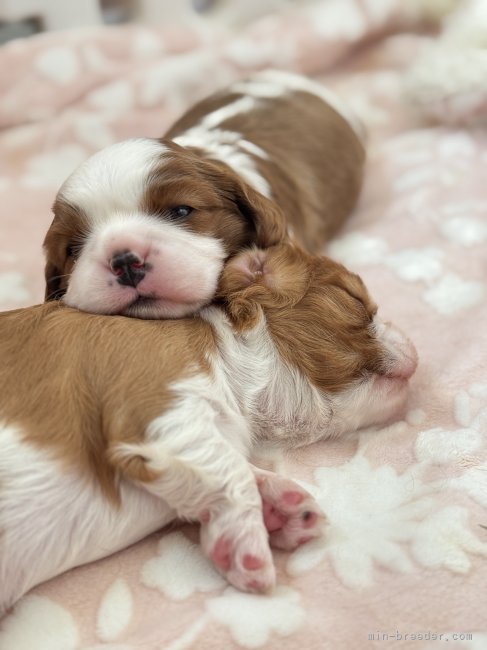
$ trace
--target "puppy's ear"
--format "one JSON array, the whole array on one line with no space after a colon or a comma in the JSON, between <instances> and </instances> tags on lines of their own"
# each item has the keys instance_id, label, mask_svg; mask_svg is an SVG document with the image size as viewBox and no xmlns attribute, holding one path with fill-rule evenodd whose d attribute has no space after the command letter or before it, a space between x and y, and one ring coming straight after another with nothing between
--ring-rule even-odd
<instances>
[{"instance_id":1,"label":"puppy's ear","mask_svg":"<svg viewBox=\"0 0 487 650\"><path fill-rule=\"evenodd\" d=\"M261 248L267 248L285 240L287 237L286 218L280 208L273 202L247 184L237 182L234 191L236 206L244 217L253 224L255 231L255 239L254 243Z\"/></svg>"},{"instance_id":2,"label":"puppy's ear","mask_svg":"<svg viewBox=\"0 0 487 650\"><path fill-rule=\"evenodd\" d=\"M66 243L69 236L69 231L56 213L43 241L43 249L46 261L45 270L45 301L60 300L66 292L67 286L68 264ZM52 210L61 210L64 204L57 198Z\"/></svg>"},{"instance_id":3,"label":"puppy's ear","mask_svg":"<svg viewBox=\"0 0 487 650\"><path fill-rule=\"evenodd\" d=\"M47 261L45 268L45 279L46 283L45 290L45 302L56 300L58 300L65 294L65 289L61 288L61 283L62 271L50 261Z\"/></svg>"},{"instance_id":4,"label":"puppy's ear","mask_svg":"<svg viewBox=\"0 0 487 650\"><path fill-rule=\"evenodd\" d=\"M199 170L202 176L210 180L224 198L234 206L249 225L253 232L249 242L261 248L267 248L287 239L287 223L283 212L275 203L245 182L234 172L225 165L213 160L205 160L204 165L199 162Z\"/></svg>"},{"instance_id":5,"label":"puppy's ear","mask_svg":"<svg viewBox=\"0 0 487 650\"><path fill-rule=\"evenodd\" d=\"M268 309L290 307L298 302L306 293L311 277L309 255L289 241L264 250L256 248L240 253L227 263L220 279L218 297L227 305L227 311L237 328L253 327L264 312Z\"/></svg>"},{"instance_id":6,"label":"puppy's ear","mask_svg":"<svg viewBox=\"0 0 487 650\"><path fill-rule=\"evenodd\" d=\"M237 255L228 262L225 267L220 280L218 293L220 297L229 296L253 286L265 286L264 279L264 271L269 251L255 248L253 248Z\"/></svg>"},{"instance_id":7,"label":"puppy's ear","mask_svg":"<svg viewBox=\"0 0 487 650\"><path fill-rule=\"evenodd\" d=\"M226 307L227 312L237 330L244 330L255 326L262 317L262 309L260 302L268 291L265 285L264 272L268 252L260 249L252 249L239 254L226 264L220 279L216 298L222 300Z\"/></svg>"}]
</instances>

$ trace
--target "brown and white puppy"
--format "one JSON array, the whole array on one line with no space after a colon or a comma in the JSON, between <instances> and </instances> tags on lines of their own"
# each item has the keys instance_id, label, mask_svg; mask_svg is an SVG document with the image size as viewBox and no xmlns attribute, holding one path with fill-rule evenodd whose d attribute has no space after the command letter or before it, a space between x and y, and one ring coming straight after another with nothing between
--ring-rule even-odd
<instances>
[{"instance_id":1,"label":"brown and white puppy","mask_svg":"<svg viewBox=\"0 0 487 650\"><path fill-rule=\"evenodd\" d=\"M274 585L275 575L269 544L289 550L321 533L322 516L310 496L292 481L251 468L247 460L255 443L269 439L276 443L299 445L397 417L406 397L408 380L417 365L414 347L398 330L377 320L376 308L359 278L326 258L313 256L286 242L269 249L242 252L226 265L220 284L220 305L205 308L199 317L181 320L153 321L86 314L56 302L0 314L0 614L33 586L70 568L111 554L177 518L200 521L203 550L236 588L263 592Z\"/></svg>"},{"instance_id":2,"label":"brown and white puppy","mask_svg":"<svg viewBox=\"0 0 487 650\"><path fill-rule=\"evenodd\" d=\"M252 243L262 248L278 243L290 232L309 250L317 251L350 213L360 190L365 155L360 124L328 89L303 77L282 72L267 71L236 83L196 105L171 128L163 139L135 139L113 145L92 156L69 177L60 190L54 204L55 217L45 239L47 300L63 297L66 304L94 313L121 314L146 318L182 317L212 301L224 261Z\"/></svg>"}]
</instances>

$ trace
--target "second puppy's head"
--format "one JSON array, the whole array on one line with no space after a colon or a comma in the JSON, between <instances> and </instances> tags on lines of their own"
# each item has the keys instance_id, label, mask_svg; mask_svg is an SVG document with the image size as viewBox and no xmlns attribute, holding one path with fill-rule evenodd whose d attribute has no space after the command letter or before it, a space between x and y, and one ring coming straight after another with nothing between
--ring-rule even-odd
<instances>
[{"instance_id":1,"label":"second puppy's head","mask_svg":"<svg viewBox=\"0 0 487 650\"><path fill-rule=\"evenodd\" d=\"M235 328L242 333L249 332L265 319L266 326L281 360L320 393L330 413L329 429L337 432L385 422L397 416L404 405L407 395L408 381L416 369L417 355L414 346L397 327L380 319L377 308L359 276L327 257L311 255L292 243L282 243L264 251L256 249L239 254L225 267L220 283L220 294Z\"/></svg>"}]
</instances>

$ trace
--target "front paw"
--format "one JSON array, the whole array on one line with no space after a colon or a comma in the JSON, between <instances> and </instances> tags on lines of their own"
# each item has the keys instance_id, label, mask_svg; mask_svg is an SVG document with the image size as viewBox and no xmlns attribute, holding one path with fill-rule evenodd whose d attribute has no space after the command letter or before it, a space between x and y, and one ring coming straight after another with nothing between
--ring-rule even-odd
<instances>
[{"instance_id":1,"label":"front paw","mask_svg":"<svg viewBox=\"0 0 487 650\"><path fill-rule=\"evenodd\" d=\"M271 591L275 585L275 569L269 543L268 534L260 511L251 514L245 513L230 520L224 517L210 518L208 522L202 524L201 533L202 546L206 554L220 573L225 576L229 583L241 591L257 593L265 593Z\"/></svg>"},{"instance_id":2,"label":"front paw","mask_svg":"<svg viewBox=\"0 0 487 650\"><path fill-rule=\"evenodd\" d=\"M263 507L264 521L269 534L270 543L273 547L290 551L315 538L323 535L326 519L315 500L308 492L293 481L273 473L259 470L256 476L258 488L262 499Z\"/></svg>"}]
</instances>

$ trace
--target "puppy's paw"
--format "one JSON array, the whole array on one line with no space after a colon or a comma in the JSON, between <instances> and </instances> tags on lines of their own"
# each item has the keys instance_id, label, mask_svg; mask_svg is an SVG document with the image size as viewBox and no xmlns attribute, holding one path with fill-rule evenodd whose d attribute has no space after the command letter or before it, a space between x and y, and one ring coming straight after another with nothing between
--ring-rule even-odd
<instances>
[{"instance_id":1,"label":"puppy's paw","mask_svg":"<svg viewBox=\"0 0 487 650\"><path fill-rule=\"evenodd\" d=\"M264 521L269 534L270 543L273 547L286 550L292 550L316 537L323 535L326 519L313 497L305 490L293 481L273 473L259 471L256 477L263 504Z\"/></svg>"},{"instance_id":2,"label":"puppy's paw","mask_svg":"<svg viewBox=\"0 0 487 650\"><path fill-rule=\"evenodd\" d=\"M202 525L201 534L203 549L220 573L226 577L230 584L242 591L257 593L265 593L271 591L275 585L275 569L271 552L269 545L268 534L263 522L261 512L257 512L251 516L245 514L239 518L235 518L233 522L210 518L208 523Z\"/></svg>"}]
</instances>

